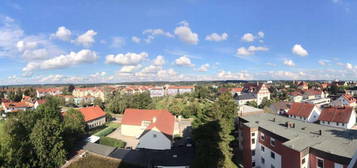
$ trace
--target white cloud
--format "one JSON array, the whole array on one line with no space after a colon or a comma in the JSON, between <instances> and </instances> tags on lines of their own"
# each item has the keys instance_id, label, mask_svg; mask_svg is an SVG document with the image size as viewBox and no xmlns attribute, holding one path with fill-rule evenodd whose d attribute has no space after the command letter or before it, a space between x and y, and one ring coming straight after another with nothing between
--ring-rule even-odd
<instances>
[{"instance_id":1,"label":"white cloud","mask_svg":"<svg viewBox=\"0 0 357 168\"><path fill-rule=\"evenodd\" d=\"M302 56L303 56L303 57L308 55L308 51L303 48L302 45L298 44L295 44L292 49L292 52L297 55Z\"/></svg>"},{"instance_id":2,"label":"white cloud","mask_svg":"<svg viewBox=\"0 0 357 168\"><path fill-rule=\"evenodd\" d=\"M283 62L283 64L288 66L291 67L295 66L295 63L290 59L285 59Z\"/></svg>"},{"instance_id":3,"label":"white cloud","mask_svg":"<svg viewBox=\"0 0 357 168\"><path fill-rule=\"evenodd\" d=\"M255 36L251 33L245 33L241 38L242 41L249 42L253 42L255 40Z\"/></svg>"},{"instance_id":4,"label":"white cloud","mask_svg":"<svg viewBox=\"0 0 357 168\"><path fill-rule=\"evenodd\" d=\"M269 49L270 48L259 46L254 46L252 45L247 48L243 47L238 48L236 53L238 57L239 56L247 56L255 54L255 52L260 51L268 51Z\"/></svg>"},{"instance_id":5,"label":"white cloud","mask_svg":"<svg viewBox=\"0 0 357 168\"><path fill-rule=\"evenodd\" d=\"M90 77L96 78L100 77L104 77L106 74L106 72L96 72L98 73L91 74Z\"/></svg>"},{"instance_id":6,"label":"white cloud","mask_svg":"<svg viewBox=\"0 0 357 168\"><path fill-rule=\"evenodd\" d=\"M140 43L141 41L142 40L138 37L134 36L130 39L135 43Z\"/></svg>"},{"instance_id":7,"label":"white cloud","mask_svg":"<svg viewBox=\"0 0 357 168\"><path fill-rule=\"evenodd\" d=\"M172 38L175 36L168 32L163 31L165 30L159 29L147 29L143 31L143 34L148 34L153 36L162 35L167 37Z\"/></svg>"},{"instance_id":8,"label":"white cloud","mask_svg":"<svg viewBox=\"0 0 357 168\"><path fill-rule=\"evenodd\" d=\"M179 66L190 66L191 67L195 65L193 63L192 65L190 58L187 57L187 56L183 56L175 60L175 64Z\"/></svg>"},{"instance_id":9,"label":"white cloud","mask_svg":"<svg viewBox=\"0 0 357 168\"><path fill-rule=\"evenodd\" d=\"M163 68L161 66L151 65L149 66L148 66L142 69L141 72L142 73L146 74L147 73L153 73L157 72Z\"/></svg>"},{"instance_id":10,"label":"white cloud","mask_svg":"<svg viewBox=\"0 0 357 168\"><path fill-rule=\"evenodd\" d=\"M170 77L178 75L177 74L177 72L176 71L172 69L167 69L169 70L161 70L157 72L157 76L161 78L164 77Z\"/></svg>"},{"instance_id":11,"label":"white cloud","mask_svg":"<svg viewBox=\"0 0 357 168\"><path fill-rule=\"evenodd\" d=\"M198 70L200 72L205 72L209 70L207 69L211 66L208 64L203 64L203 66L202 64Z\"/></svg>"},{"instance_id":12,"label":"white cloud","mask_svg":"<svg viewBox=\"0 0 357 168\"><path fill-rule=\"evenodd\" d=\"M125 44L125 39L122 37L114 37L113 36L112 41L111 47L116 48L120 48L124 46Z\"/></svg>"},{"instance_id":13,"label":"white cloud","mask_svg":"<svg viewBox=\"0 0 357 168\"><path fill-rule=\"evenodd\" d=\"M352 70L353 69L353 65L350 63L346 63L346 69Z\"/></svg>"},{"instance_id":14,"label":"white cloud","mask_svg":"<svg viewBox=\"0 0 357 168\"><path fill-rule=\"evenodd\" d=\"M260 38L264 38L265 34L265 33L261 31L259 32L258 33L258 37Z\"/></svg>"},{"instance_id":15,"label":"white cloud","mask_svg":"<svg viewBox=\"0 0 357 168\"><path fill-rule=\"evenodd\" d=\"M83 45L85 47L90 47L95 41L94 36L98 33L93 30L88 30L88 31L81 35L77 37L78 38L74 41L76 44Z\"/></svg>"},{"instance_id":16,"label":"white cloud","mask_svg":"<svg viewBox=\"0 0 357 168\"><path fill-rule=\"evenodd\" d=\"M131 73L135 70L139 69L141 67L140 63L139 65L126 65L121 68L119 72L122 73Z\"/></svg>"},{"instance_id":17,"label":"white cloud","mask_svg":"<svg viewBox=\"0 0 357 168\"><path fill-rule=\"evenodd\" d=\"M328 60L319 60L318 63L323 66L327 65L330 61Z\"/></svg>"},{"instance_id":18,"label":"white cloud","mask_svg":"<svg viewBox=\"0 0 357 168\"><path fill-rule=\"evenodd\" d=\"M224 70L220 71L217 75L217 78L222 79L228 79L245 80L249 80L253 79L253 76L250 74L246 72L243 72L233 73L230 71L225 71Z\"/></svg>"},{"instance_id":19,"label":"white cloud","mask_svg":"<svg viewBox=\"0 0 357 168\"><path fill-rule=\"evenodd\" d=\"M22 70L26 72L29 72L40 69L42 70L51 69L55 69L67 67L83 63L91 63L97 60L98 57L95 52L90 50L85 49L75 53L76 52L71 52L67 55L63 55L39 62L31 62L26 65Z\"/></svg>"},{"instance_id":20,"label":"white cloud","mask_svg":"<svg viewBox=\"0 0 357 168\"><path fill-rule=\"evenodd\" d=\"M59 39L65 41L69 41L71 37L71 33L72 34L70 30L63 26L59 26L56 32L57 33L51 34L52 39L53 38Z\"/></svg>"},{"instance_id":21,"label":"white cloud","mask_svg":"<svg viewBox=\"0 0 357 168\"><path fill-rule=\"evenodd\" d=\"M22 51L31 49L36 48L38 44L36 44L38 43L33 41L27 42L26 42L22 40L18 41L16 44L16 48L17 46L18 51L22 52Z\"/></svg>"},{"instance_id":22,"label":"white cloud","mask_svg":"<svg viewBox=\"0 0 357 168\"><path fill-rule=\"evenodd\" d=\"M131 53L129 52L125 54L110 55L106 56L106 60L105 62L109 64L112 63L116 64L129 65L135 65L145 60L148 56L149 55L145 52L137 53Z\"/></svg>"},{"instance_id":23,"label":"white cloud","mask_svg":"<svg viewBox=\"0 0 357 168\"><path fill-rule=\"evenodd\" d=\"M205 40L211 41L215 41L217 42L227 40L228 36L228 35L227 33L223 33L220 35L216 33L212 33L212 34L206 36Z\"/></svg>"},{"instance_id":24,"label":"white cloud","mask_svg":"<svg viewBox=\"0 0 357 168\"><path fill-rule=\"evenodd\" d=\"M193 33L190 28L188 22L184 21L180 22L181 26L176 27L174 33L178 36L180 40L189 44L197 44L199 40L198 35L197 33Z\"/></svg>"},{"instance_id":25,"label":"white cloud","mask_svg":"<svg viewBox=\"0 0 357 168\"><path fill-rule=\"evenodd\" d=\"M153 64L157 66L160 66L165 64L165 60L163 56L159 55L153 60Z\"/></svg>"}]
</instances>

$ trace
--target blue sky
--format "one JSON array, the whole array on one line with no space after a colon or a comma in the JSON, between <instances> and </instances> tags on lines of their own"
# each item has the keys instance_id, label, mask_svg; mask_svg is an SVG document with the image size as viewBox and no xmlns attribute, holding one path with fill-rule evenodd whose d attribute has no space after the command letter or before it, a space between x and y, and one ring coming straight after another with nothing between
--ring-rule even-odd
<instances>
[{"instance_id":1,"label":"blue sky","mask_svg":"<svg viewBox=\"0 0 357 168\"><path fill-rule=\"evenodd\" d=\"M113 0L101 1L87 0L37 1L3 0L0 5L0 84L42 83L81 83L104 82L145 81L170 80L210 80L227 79L260 80L283 79L341 79L354 80L357 76L357 61L355 57L357 49L357 2L350 0L302 0L296 1L288 0L251 0L209 1L200 0L160 1Z\"/></svg>"}]
</instances>

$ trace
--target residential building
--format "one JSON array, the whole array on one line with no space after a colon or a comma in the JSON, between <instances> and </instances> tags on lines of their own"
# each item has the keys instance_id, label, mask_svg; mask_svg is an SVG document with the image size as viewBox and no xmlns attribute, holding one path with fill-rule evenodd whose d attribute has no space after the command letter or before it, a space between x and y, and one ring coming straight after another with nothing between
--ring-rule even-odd
<instances>
[{"instance_id":1,"label":"residential building","mask_svg":"<svg viewBox=\"0 0 357 168\"><path fill-rule=\"evenodd\" d=\"M40 88L36 89L36 94L37 98L40 98L46 96L54 96L63 94L62 89L64 88Z\"/></svg>"},{"instance_id":2,"label":"residential building","mask_svg":"<svg viewBox=\"0 0 357 168\"><path fill-rule=\"evenodd\" d=\"M287 115L288 111L290 108L291 103L289 102L279 101L281 102L272 103L270 106L270 108L271 112L276 114L283 115Z\"/></svg>"},{"instance_id":3,"label":"residential building","mask_svg":"<svg viewBox=\"0 0 357 168\"><path fill-rule=\"evenodd\" d=\"M165 89L162 87L153 87L155 88L151 88L149 89L150 95L150 97L161 97L165 96Z\"/></svg>"},{"instance_id":4,"label":"residential building","mask_svg":"<svg viewBox=\"0 0 357 168\"><path fill-rule=\"evenodd\" d=\"M241 94L237 96L235 96L235 98L239 105L245 104L249 101L253 101L257 102L257 105L260 105L264 99L270 100L270 93L268 89L264 83L258 84L260 83L246 83L243 88ZM256 100L253 100L254 99Z\"/></svg>"},{"instance_id":5,"label":"residential building","mask_svg":"<svg viewBox=\"0 0 357 168\"><path fill-rule=\"evenodd\" d=\"M288 114L288 117L291 118L308 122L312 122L310 123L317 121L321 112L319 108L316 105L307 103L293 103L287 114Z\"/></svg>"},{"instance_id":6,"label":"residential building","mask_svg":"<svg viewBox=\"0 0 357 168\"><path fill-rule=\"evenodd\" d=\"M308 83L303 81L298 84L298 89L303 90L307 90L308 88Z\"/></svg>"},{"instance_id":7,"label":"residential building","mask_svg":"<svg viewBox=\"0 0 357 168\"><path fill-rule=\"evenodd\" d=\"M249 102L257 102L257 98L255 94L251 93L243 93L245 94L239 95L234 97L238 105L241 106L247 104Z\"/></svg>"},{"instance_id":8,"label":"residential building","mask_svg":"<svg viewBox=\"0 0 357 168\"><path fill-rule=\"evenodd\" d=\"M89 129L91 129L100 126L104 125L106 122L106 113L98 106L91 106L89 107L79 108L79 110L82 114L84 117L84 119Z\"/></svg>"},{"instance_id":9,"label":"residential building","mask_svg":"<svg viewBox=\"0 0 357 168\"><path fill-rule=\"evenodd\" d=\"M238 132L238 144L239 154L242 158L243 166L246 168L258 167L281 168L330 168L335 167L344 168L351 164L355 164L353 158L357 149L357 130L347 130L339 128L334 128L316 124L300 121L277 115L266 113L251 115L240 117L237 122Z\"/></svg>"},{"instance_id":10,"label":"residential building","mask_svg":"<svg viewBox=\"0 0 357 168\"><path fill-rule=\"evenodd\" d=\"M327 94L321 90L311 89L307 89L309 90L305 90L301 91L303 92L303 98L304 100L308 99L312 99L325 98L327 97Z\"/></svg>"},{"instance_id":11,"label":"residential building","mask_svg":"<svg viewBox=\"0 0 357 168\"><path fill-rule=\"evenodd\" d=\"M301 101L303 102L313 104L317 106L318 107L324 106L329 104L331 103L331 99L329 98L317 98L313 99L308 99Z\"/></svg>"},{"instance_id":12,"label":"residential building","mask_svg":"<svg viewBox=\"0 0 357 168\"><path fill-rule=\"evenodd\" d=\"M15 112L22 111L26 111L32 109L32 105L29 104L25 102L2 102L2 106L5 113Z\"/></svg>"},{"instance_id":13,"label":"residential building","mask_svg":"<svg viewBox=\"0 0 357 168\"><path fill-rule=\"evenodd\" d=\"M331 103L332 106L348 106L355 107L356 105L356 100L352 95L348 94L344 94L342 95L338 98L332 102Z\"/></svg>"},{"instance_id":14,"label":"residential building","mask_svg":"<svg viewBox=\"0 0 357 168\"><path fill-rule=\"evenodd\" d=\"M289 99L293 102L302 102L303 98L303 94L302 93L298 91L293 91L295 92L291 92L287 95L289 95Z\"/></svg>"},{"instance_id":15,"label":"residential building","mask_svg":"<svg viewBox=\"0 0 357 168\"><path fill-rule=\"evenodd\" d=\"M353 89L345 90L346 94L353 95L351 96L357 95L357 89L355 88Z\"/></svg>"},{"instance_id":16,"label":"residential building","mask_svg":"<svg viewBox=\"0 0 357 168\"><path fill-rule=\"evenodd\" d=\"M190 93L194 91L194 86L168 86L166 90L167 90L167 95L172 96L179 94Z\"/></svg>"},{"instance_id":17,"label":"residential building","mask_svg":"<svg viewBox=\"0 0 357 168\"><path fill-rule=\"evenodd\" d=\"M243 88L237 87L239 88L231 88L231 90L230 91L233 96L240 95L242 94Z\"/></svg>"},{"instance_id":18,"label":"residential building","mask_svg":"<svg viewBox=\"0 0 357 168\"><path fill-rule=\"evenodd\" d=\"M172 141L174 132L175 122L175 117L171 113L166 110L153 110L131 109L126 109L122 120L121 131L122 135L134 137L138 139L139 143L136 148L144 148L149 149L162 150L171 149Z\"/></svg>"},{"instance_id":19,"label":"residential building","mask_svg":"<svg viewBox=\"0 0 357 168\"><path fill-rule=\"evenodd\" d=\"M356 123L356 113L353 107L347 106L341 106L339 107L329 107L322 109L321 113L318 119L321 125L325 125L330 126L343 128L347 129L351 129Z\"/></svg>"},{"instance_id":20,"label":"residential building","mask_svg":"<svg viewBox=\"0 0 357 168\"><path fill-rule=\"evenodd\" d=\"M90 88L75 88L72 93L73 96L76 97L84 97L91 96L96 98L100 98L104 103L105 99L105 93L104 88L101 88L94 87Z\"/></svg>"},{"instance_id":21,"label":"residential building","mask_svg":"<svg viewBox=\"0 0 357 168\"><path fill-rule=\"evenodd\" d=\"M34 105L34 109L37 109L39 105L46 103L46 99L39 99L35 101Z\"/></svg>"}]
</instances>

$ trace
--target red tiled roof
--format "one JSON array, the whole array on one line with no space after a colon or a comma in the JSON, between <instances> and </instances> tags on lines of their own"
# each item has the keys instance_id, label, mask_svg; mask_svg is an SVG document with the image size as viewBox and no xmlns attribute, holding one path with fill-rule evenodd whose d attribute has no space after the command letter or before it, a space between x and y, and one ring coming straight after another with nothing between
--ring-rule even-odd
<instances>
[{"instance_id":1,"label":"red tiled roof","mask_svg":"<svg viewBox=\"0 0 357 168\"><path fill-rule=\"evenodd\" d=\"M73 90L82 91L91 91L89 90L94 91L102 91L103 89L102 88L92 87L90 88L76 88Z\"/></svg>"},{"instance_id":2,"label":"red tiled roof","mask_svg":"<svg viewBox=\"0 0 357 168\"><path fill-rule=\"evenodd\" d=\"M168 89L192 89L195 87L193 86L169 86Z\"/></svg>"},{"instance_id":3,"label":"red tiled roof","mask_svg":"<svg viewBox=\"0 0 357 168\"><path fill-rule=\"evenodd\" d=\"M44 93L45 92L54 92L61 91L62 88L38 88L37 91L40 92Z\"/></svg>"},{"instance_id":4,"label":"red tiled roof","mask_svg":"<svg viewBox=\"0 0 357 168\"><path fill-rule=\"evenodd\" d=\"M343 94L345 95L342 95L344 99L346 99L350 104L356 102L356 100L353 96L348 94Z\"/></svg>"},{"instance_id":5,"label":"red tiled roof","mask_svg":"<svg viewBox=\"0 0 357 168\"><path fill-rule=\"evenodd\" d=\"M5 108L10 108L10 107L14 108L18 108L31 107L30 105L25 102L7 102L5 103L4 101L3 105L4 103Z\"/></svg>"},{"instance_id":6,"label":"red tiled roof","mask_svg":"<svg viewBox=\"0 0 357 168\"><path fill-rule=\"evenodd\" d=\"M322 93L322 91L321 90L307 89L309 90L304 90L304 94L311 95L321 95Z\"/></svg>"},{"instance_id":7,"label":"red tiled roof","mask_svg":"<svg viewBox=\"0 0 357 168\"><path fill-rule=\"evenodd\" d=\"M312 111L314 107L314 105L313 104L303 103L293 103L289 111L288 112L289 115L291 115L303 117L308 118L308 117Z\"/></svg>"},{"instance_id":8,"label":"red tiled roof","mask_svg":"<svg viewBox=\"0 0 357 168\"><path fill-rule=\"evenodd\" d=\"M144 121L152 121L155 116L156 118L156 122L152 122L146 129L151 129L155 127L159 130L167 135L173 135L174 130L175 118L169 111L165 110L153 110L133 109L126 109L122 120L122 124L129 125L135 125L140 126L143 120Z\"/></svg>"},{"instance_id":9,"label":"red tiled roof","mask_svg":"<svg viewBox=\"0 0 357 168\"><path fill-rule=\"evenodd\" d=\"M290 91L289 95L294 96L301 96L302 95L301 92L295 91L291 92Z\"/></svg>"},{"instance_id":10,"label":"red tiled roof","mask_svg":"<svg viewBox=\"0 0 357 168\"><path fill-rule=\"evenodd\" d=\"M242 92L243 88L232 88L231 91L234 92Z\"/></svg>"},{"instance_id":11,"label":"red tiled roof","mask_svg":"<svg viewBox=\"0 0 357 168\"><path fill-rule=\"evenodd\" d=\"M331 107L325 108L322 110L320 115L319 118L320 121L339 122L340 123L348 123L349 120L353 111L353 107L349 107L346 106L342 107Z\"/></svg>"},{"instance_id":12,"label":"red tiled roof","mask_svg":"<svg viewBox=\"0 0 357 168\"><path fill-rule=\"evenodd\" d=\"M45 99L40 99L38 100L37 101L39 105L46 103L47 100Z\"/></svg>"},{"instance_id":13,"label":"red tiled roof","mask_svg":"<svg viewBox=\"0 0 357 168\"><path fill-rule=\"evenodd\" d=\"M106 113L98 106L90 106L92 107L88 107L80 108L79 110L82 114L84 117L85 122L86 122L102 117L106 115Z\"/></svg>"}]
</instances>

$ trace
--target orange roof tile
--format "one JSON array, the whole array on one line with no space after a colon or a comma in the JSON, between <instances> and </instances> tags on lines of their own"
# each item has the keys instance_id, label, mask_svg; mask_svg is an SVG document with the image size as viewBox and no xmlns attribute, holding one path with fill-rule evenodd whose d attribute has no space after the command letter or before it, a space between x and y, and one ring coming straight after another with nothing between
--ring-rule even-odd
<instances>
[{"instance_id":1,"label":"orange roof tile","mask_svg":"<svg viewBox=\"0 0 357 168\"><path fill-rule=\"evenodd\" d=\"M79 110L82 114L84 117L85 122L86 122L97 119L98 118L104 117L107 114L98 106L90 106L92 107L88 107L80 108Z\"/></svg>"}]
</instances>

